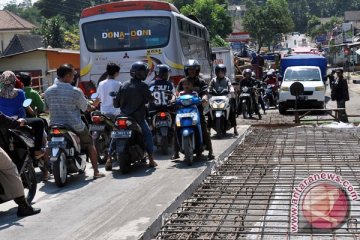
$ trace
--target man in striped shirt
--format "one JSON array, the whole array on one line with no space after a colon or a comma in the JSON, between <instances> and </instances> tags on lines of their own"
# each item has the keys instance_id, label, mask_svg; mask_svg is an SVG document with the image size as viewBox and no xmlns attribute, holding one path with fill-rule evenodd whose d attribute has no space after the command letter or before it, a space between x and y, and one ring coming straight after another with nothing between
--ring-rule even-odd
<instances>
[{"instance_id":1,"label":"man in striped shirt","mask_svg":"<svg viewBox=\"0 0 360 240\"><path fill-rule=\"evenodd\" d=\"M82 120L80 111L90 111L92 107L85 98L81 90L71 85L71 83L74 77L74 70L72 66L68 64L62 64L57 70L58 79L57 83L48 88L45 92L45 105L50 114L50 125L57 124L62 124L70 126L79 136L82 148L86 149L94 170L94 179L106 176L103 174L99 173L97 163L97 152L88 129Z\"/></svg>"}]
</instances>

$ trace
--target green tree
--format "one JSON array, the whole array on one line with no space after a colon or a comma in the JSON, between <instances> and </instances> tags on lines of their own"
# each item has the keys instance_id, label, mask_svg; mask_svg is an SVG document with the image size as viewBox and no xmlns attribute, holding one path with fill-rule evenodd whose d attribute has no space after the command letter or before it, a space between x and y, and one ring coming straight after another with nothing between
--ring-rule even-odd
<instances>
[{"instance_id":1,"label":"green tree","mask_svg":"<svg viewBox=\"0 0 360 240\"><path fill-rule=\"evenodd\" d=\"M232 32L232 19L228 14L226 8L226 4L220 4L219 1L213 0L195 0L193 4L189 4L181 8L181 12L185 15L193 15L197 17L201 22L208 30L212 39L217 35L223 38L227 36Z\"/></svg>"},{"instance_id":2,"label":"green tree","mask_svg":"<svg viewBox=\"0 0 360 240\"><path fill-rule=\"evenodd\" d=\"M229 43L227 42L222 38L218 35L214 36L211 40L211 47L218 47L229 46Z\"/></svg>"},{"instance_id":3,"label":"green tree","mask_svg":"<svg viewBox=\"0 0 360 240\"><path fill-rule=\"evenodd\" d=\"M73 25L64 32L64 48L75 50L79 50L80 48L80 36L79 29L77 25Z\"/></svg>"},{"instance_id":4,"label":"green tree","mask_svg":"<svg viewBox=\"0 0 360 240\"><path fill-rule=\"evenodd\" d=\"M310 14L310 8L307 0L288 0L288 4L290 13L291 13L294 24L294 28L299 32L303 33L307 31L308 24L307 26Z\"/></svg>"},{"instance_id":5,"label":"green tree","mask_svg":"<svg viewBox=\"0 0 360 240\"><path fill-rule=\"evenodd\" d=\"M36 33L42 36L45 47L51 46L53 48L64 48L65 44L64 38L66 25L64 24L65 20L66 19L62 16L58 15L43 21L39 29L37 29Z\"/></svg>"},{"instance_id":6,"label":"green tree","mask_svg":"<svg viewBox=\"0 0 360 240\"><path fill-rule=\"evenodd\" d=\"M276 36L281 33L286 33L292 31L294 24L291 17L286 0L268 0L265 5L261 6L251 5L247 5L250 7L246 13L243 19L243 25L246 31L250 33L251 37L257 41L258 47L258 52L260 52L261 47L266 46L271 46L269 45L274 44L277 38Z\"/></svg>"},{"instance_id":7,"label":"green tree","mask_svg":"<svg viewBox=\"0 0 360 240\"><path fill-rule=\"evenodd\" d=\"M42 19L42 17L39 10L31 5L31 1L25 1L19 4L16 4L16 2L10 2L9 4L5 5L4 10L7 10L17 15L34 24L34 25L38 25L41 23Z\"/></svg>"}]
</instances>

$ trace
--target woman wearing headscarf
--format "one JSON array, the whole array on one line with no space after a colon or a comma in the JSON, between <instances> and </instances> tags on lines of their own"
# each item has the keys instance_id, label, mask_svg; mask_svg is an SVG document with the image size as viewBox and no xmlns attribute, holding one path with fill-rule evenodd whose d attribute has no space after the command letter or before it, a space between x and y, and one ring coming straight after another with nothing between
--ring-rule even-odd
<instances>
[{"instance_id":1,"label":"woman wearing headscarf","mask_svg":"<svg viewBox=\"0 0 360 240\"><path fill-rule=\"evenodd\" d=\"M44 136L44 124L42 120L37 118L26 118L26 110L32 115L34 115L30 106L25 109L23 106L23 102L26 100L24 91L20 89L15 89L16 78L15 74L11 71L4 71L0 76L0 112L10 117L17 118L25 119L27 125L28 125L32 128L34 136L34 157L37 159L44 157L45 153L42 149ZM43 180L47 180L48 176L48 171L45 169L43 173ZM47 165L45 161L45 166Z\"/></svg>"}]
</instances>

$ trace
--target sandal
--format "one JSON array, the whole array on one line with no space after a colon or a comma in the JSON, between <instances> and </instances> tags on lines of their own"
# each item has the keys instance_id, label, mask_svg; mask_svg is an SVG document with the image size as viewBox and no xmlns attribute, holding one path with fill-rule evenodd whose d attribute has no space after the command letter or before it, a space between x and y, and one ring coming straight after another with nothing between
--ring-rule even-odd
<instances>
[{"instance_id":1,"label":"sandal","mask_svg":"<svg viewBox=\"0 0 360 240\"><path fill-rule=\"evenodd\" d=\"M154 161L150 161L152 162L149 162L149 167L151 168L153 168L159 165Z\"/></svg>"},{"instance_id":2,"label":"sandal","mask_svg":"<svg viewBox=\"0 0 360 240\"><path fill-rule=\"evenodd\" d=\"M96 173L95 175L94 173L93 179L97 179L102 178L106 176L104 173Z\"/></svg>"}]
</instances>

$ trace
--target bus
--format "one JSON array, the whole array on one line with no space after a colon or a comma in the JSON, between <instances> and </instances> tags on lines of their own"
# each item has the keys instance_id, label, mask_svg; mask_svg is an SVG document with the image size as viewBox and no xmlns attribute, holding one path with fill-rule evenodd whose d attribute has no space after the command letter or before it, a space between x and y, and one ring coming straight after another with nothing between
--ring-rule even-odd
<instances>
[{"instance_id":1,"label":"bus","mask_svg":"<svg viewBox=\"0 0 360 240\"><path fill-rule=\"evenodd\" d=\"M130 67L136 61L145 61L148 65L150 70L146 80L148 84L154 77L154 70L157 64L168 64L171 68L171 81L176 85L184 75L184 64L189 59L197 59L201 65L201 71L204 79L211 79L211 52L209 42L209 34L206 28L194 17L187 17L179 13L176 7L170 3L158 1L133 1L131 0L104 4L84 9L79 23L80 31L80 82L93 82L96 86L100 80L106 79L106 65L110 62L120 64L120 73L118 80L125 81L130 79Z\"/></svg>"}]
</instances>

